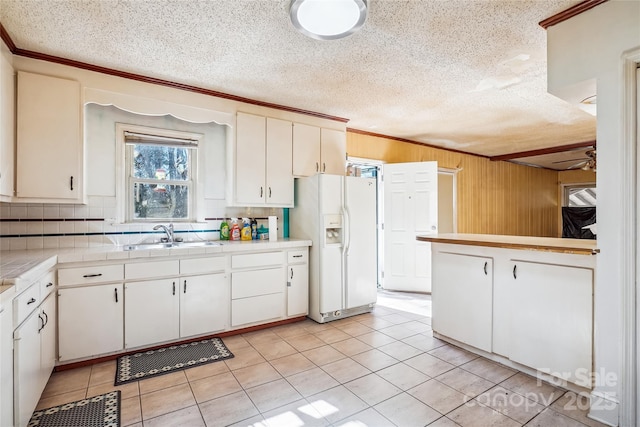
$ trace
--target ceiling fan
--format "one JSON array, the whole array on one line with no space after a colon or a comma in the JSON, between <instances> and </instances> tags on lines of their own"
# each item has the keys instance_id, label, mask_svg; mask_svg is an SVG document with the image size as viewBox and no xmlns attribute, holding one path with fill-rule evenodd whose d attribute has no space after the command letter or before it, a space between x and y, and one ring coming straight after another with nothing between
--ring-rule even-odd
<instances>
[{"instance_id":1,"label":"ceiling fan","mask_svg":"<svg viewBox=\"0 0 640 427\"><path fill-rule=\"evenodd\" d=\"M596 173L596 162L597 164L596 155L596 148L588 149L584 154L585 157L551 162L555 164L571 162L576 162L565 169L569 170L576 169L588 170L592 170Z\"/></svg>"}]
</instances>

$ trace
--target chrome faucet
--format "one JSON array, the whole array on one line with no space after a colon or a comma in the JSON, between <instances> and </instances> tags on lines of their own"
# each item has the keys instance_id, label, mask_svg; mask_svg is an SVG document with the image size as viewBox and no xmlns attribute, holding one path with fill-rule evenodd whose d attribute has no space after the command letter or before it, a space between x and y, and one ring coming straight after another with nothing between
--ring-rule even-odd
<instances>
[{"instance_id":1,"label":"chrome faucet","mask_svg":"<svg viewBox=\"0 0 640 427\"><path fill-rule=\"evenodd\" d=\"M169 224L169 226L168 227L162 224L159 224L152 228L155 230L161 229L165 232L166 236L166 237L160 239L163 241L169 242L170 243L174 242L174 231L173 224Z\"/></svg>"}]
</instances>

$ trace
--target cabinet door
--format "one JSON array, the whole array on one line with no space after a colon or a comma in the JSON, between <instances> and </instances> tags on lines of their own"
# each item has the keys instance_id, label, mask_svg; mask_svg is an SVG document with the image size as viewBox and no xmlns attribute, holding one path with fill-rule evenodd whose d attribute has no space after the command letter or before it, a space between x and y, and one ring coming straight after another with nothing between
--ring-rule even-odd
<instances>
[{"instance_id":1,"label":"cabinet door","mask_svg":"<svg viewBox=\"0 0 640 427\"><path fill-rule=\"evenodd\" d=\"M289 265L287 273L287 316L302 315L306 315L308 312L309 301L308 300L309 280L308 271L308 264L302 264L298 265Z\"/></svg>"},{"instance_id":2,"label":"cabinet door","mask_svg":"<svg viewBox=\"0 0 640 427\"><path fill-rule=\"evenodd\" d=\"M292 122L270 118L267 118L266 150L266 203L270 205L283 206L293 206L293 192L294 186L292 170Z\"/></svg>"},{"instance_id":3,"label":"cabinet door","mask_svg":"<svg viewBox=\"0 0 640 427\"><path fill-rule=\"evenodd\" d=\"M199 276L183 277L180 281L180 336L185 337L210 333L226 329L229 322L229 286L227 276L222 273Z\"/></svg>"},{"instance_id":4,"label":"cabinet door","mask_svg":"<svg viewBox=\"0 0 640 427\"><path fill-rule=\"evenodd\" d=\"M311 176L320 172L320 127L294 123L293 126L293 160L292 165L293 175L298 177Z\"/></svg>"},{"instance_id":5,"label":"cabinet door","mask_svg":"<svg viewBox=\"0 0 640 427\"><path fill-rule=\"evenodd\" d=\"M26 426L37 403L42 392L42 388L40 388L40 337L39 330L42 326L43 322L38 310L30 315L14 333L14 356L13 360L14 368L14 414L16 426Z\"/></svg>"},{"instance_id":6,"label":"cabinet door","mask_svg":"<svg viewBox=\"0 0 640 427\"><path fill-rule=\"evenodd\" d=\"M14 186L14 171L15 121L15 74L11 65L4 54L0 54L0 197L4 196L10 198L13 196Z\"/></svg>"},{"instance_id":7,"label":"cabinet door","mask_svg":"<svg viewBox=\"0 0 640 427\"><path fill-rule=\"evenodd\" d=\"M436 252L433 259L432 314L433 330L443 335L485 351L491 352L492 347L492 334L493 260L489 258L444 252Z\"/></svg>"},{"instance_id":8,"label":"cabinet door","mask_svg":"<svg viewBox=\"0 0 640 427\"><path fill-rule=\"evenodd\" d=\"M346 133L342 131L322 128L321 131L321 172L323 173L339 175L345 175L346 165Z\"/></svg>"},{"instance_id":9,"label":"cabinet door","mask_svg":"<svg viewBox=\"0 0 640 427\"><path fill-rule=\"evenodd\" d=\"M20 198L35 198L70 203L83 201L83 184L82 169L83 155L80 123L81 117L80 87L79 82L24 72L18 72L17 99L17 145L16 196Z\"/></svg>"},{"instance_id":10,"label":"cabinet door","mask_svg":"<svg viewBox=\"0 0 640 427\"><path fill-rule=\"evenodd\" d=\"M266 143L266 118L238 112L236 123L235 183L236 202L240 204L253 205L260 205L265 203Z\"/></svg>"},{"instance_id":11,"label":"cabinet door","mask_svg":"<svg viewBox=\"0 0 640 427\"><path fill-rule=\"evenodd\" d=\"M591 387L590 375L592 367L593 305L593 269L519 261L512 261L511 287L512 309L509 359L585 387Z\"/></svg>"},{"instance_id":12,"label":"cabinet door","mask_svg":"<svg viewBox=\"0 0 640 427\"><path fill-rule=\"evenodd\" d=\"M13 425L13 334L12 309L12 303L7 303L0 310L0 411L0 426L9 426Z\"/></svg>"},{"instance_id":13,"label":"cabinet door","mask_svg":"<svg viewBox=\"0 0 640 427\"><path fill-rule=\"evenodd\" d=\"M179 278L125 283L125 348L133 348L173 340L179 338Z\"/></svg>"},{"instance_id":14,"label":"cabinet door","mask_svg":"<svg viewBox=\"0 0 640 427\"><path fill-rule=\"evenodd\" d=\"M44 323L40 332L41 340L41 387L43 390L55 366L56 358L56 302L54 294L50 294L44 301L40 309L40 313L43 319Z\"/></svg>"},{"instance_id":15,"label":"cabinet door","mask_svg":"<svg viewBox=\"0 0 640 427\"><path fill-rule=\"evenodd\" d=\"M64 361L93 356L123 350L123 313L124 297L122 284L106 284L108 285L91 286L58 290L58 331L59 355L60 361Z\"/></svg>"}]
</instances>

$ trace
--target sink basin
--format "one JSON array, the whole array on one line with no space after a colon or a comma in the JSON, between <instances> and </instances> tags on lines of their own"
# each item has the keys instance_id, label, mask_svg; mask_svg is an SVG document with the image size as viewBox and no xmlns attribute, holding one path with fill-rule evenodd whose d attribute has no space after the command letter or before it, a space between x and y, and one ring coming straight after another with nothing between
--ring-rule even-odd
<instances>
[{"instance_id":1,"label":"sink basin","mask_svg":"<svg viewBox=\"0 0 640 427\"><path fill-rule=\"evenodd\" d=\"M220 246L221 244L217 242L211 241L198 241L194 242L168 242L146 243L137 244L125 245L121 248L125 251L140 250L167 249L165 248L199 247L216 246Z\"/></svg>"}]
</instances>

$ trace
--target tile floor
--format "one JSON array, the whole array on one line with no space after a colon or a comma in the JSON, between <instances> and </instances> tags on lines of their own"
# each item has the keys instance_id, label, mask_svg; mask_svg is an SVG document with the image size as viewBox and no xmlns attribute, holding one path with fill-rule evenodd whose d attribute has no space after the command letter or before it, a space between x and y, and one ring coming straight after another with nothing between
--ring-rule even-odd
<instances>
[{"instance_id":1,"label":"tile floor","mask_svg":"<svg viewBox=\"0 0 640 427\"><path fill-rule=\"evenodd\" d=\"M324 324L318 324L310 320L223 339L236 358L120 386L114 387L115 361L108 362L53 374L42 395L37 410L118 389L122 390L121 425L138 427L179 426L225 426L229 425L263 427L341 426L345 427L382 426L479 426L578 427L603 425L586 418L585 400L572 393L543 383L539 385L534 378L497 364L434 338L430 326L430 302L421 297L414 305L406 302L408 296L385 293L374 312Z\"/></svg>"}]
</instances>

